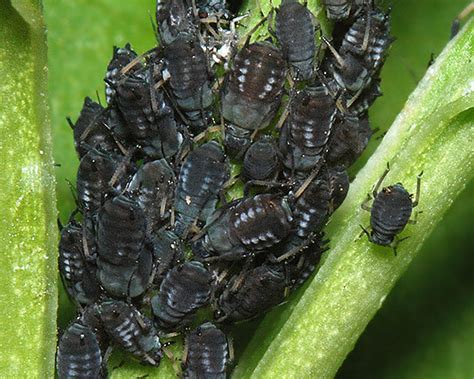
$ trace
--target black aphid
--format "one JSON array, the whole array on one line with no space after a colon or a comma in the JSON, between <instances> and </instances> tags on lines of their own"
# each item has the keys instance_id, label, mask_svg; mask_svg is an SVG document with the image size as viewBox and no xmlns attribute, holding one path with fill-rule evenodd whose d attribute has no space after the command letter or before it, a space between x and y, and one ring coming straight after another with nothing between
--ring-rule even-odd
<instances>
[{"instance_id":1,"label":"black aphid","mask_svg":"<svg viewBox=\"0 0 474 379\"><path fill-rule=\"evenodd\" d=\"M274 194L260 194L255 196L242 199L226 209L216 211L221 214L216 220L211 222L204 237L197 246L197 254L203 256L213 255L227 260L241 259L253 253L261 252L286 238L291 232L293 225L293 217L287 198Z\"/></svg>"},{"instance_id":2,"label":"black aphid","mask_svg":"<svg viewBox=\"0 0 474 379\"><path fill-rule=\"evenodd\" d=\"M183 378L192 379L204 378L221 379L225 379L227 366L229 362L229 348L226 335L212 323L206 322L187 334L185 338L185 352L183 358Z\"/></svg>"},{"instance_id":3,"label":"black aphid","mask_svg":"<svg viewBox=\"0 0 474 379\"><path fill-rule=\"evenodd\" d=\"M80 114L75 124L68 118L68 122L73 130L75 148L80 159L90 150L95 148L110 152L116 150L117 146L110 129L108 128L107 123L108 116L106 110L99 104L86 97Z\"/></svg>"},{"instance_id":4,"label":"black aphid","mask_svg":"<svg viewBox=\"0 0 474 379\"><path fill-rule=\"evenodd\" d=\"M175 267L167 273L160 286L159 293L151 299L153 313L158 326L162 329L167 331L180 329L188 325L192 322L196 312L200 308L206 305L210 301L212 276L210 272L205 268L203 264L197 261L191 261Z\"/></svg>"},{"instance_id":5,"label":"black aphid","mask_svg":"<svg viewBox=\"0 0 474 379\"><path fill-rule=\"evenodd\" d=\"M245 154L242 166L242 175L248 180L269 180L275 177L278 171L279 165L278 152L272 136L264 136L255 141L248 149Z\"/></svg>"},{"instance_id":6,"label":"black aphid","mask_svg":"<svg viewBox=\"0 0 474 379\"><path fill-rule=\"evenodd\" d=\"M72 299L77 303L81 305L91 304L97 300L101 294L101 289L96 276L96 272L95 257L87 256L84 252L84 243L88 243L83 239L83 227L77 222L72 220L62 229L59 244L59 269L65 288Z\"/></svg>"},{"instance_id":7,"label":"black aphid","mask_svg":"<svg viewBox=\"0 0 474 379\"><path fill-rule=\"evenodd\" d=\"M146 219L143 211L137 202L122 195L120 195L105 202L100 211L97 230L97 242L98 256L97 260L98 272L98 277L101 284L112 297L136 297L142 294L148 287L152 269L152 253L145 248L146 226Z\"/></svg>"},{"instance_id":8,"label":"black aphid","mask_svg":"<svg viewBox=\"0 0 474 379\"><path fill-rule=\"evenodd\" d=\"M324 86L320 85L314 87L308 88L296 94L291 101L289 113L281 131L279 141L279 149L281 153L283 163L286 168L298 176L298 172L307 172L315 168L324 156L326 150L326 146L330 137L336 117L336 106L334 100L329 94Z\"/></svg>"},{"instance_id":9,"label":"black aphid","mask_svg":"<svg viewBox=\"0 0 474 379\"><path fill-rule=\"evenodd\" d=\"M338 21L343 21L356 14L361 10L362 6L368 0L323 0L322 2L326 10L327 17L331 20Z\"/></svg>"},{"instance_id":10,"label":"black aphid","mask_svg":"<svg viewBox=\"0 0 474 379\"><path fill-rule=\"evenodd\" d=\"M118 82L116 90L116 99L118 107L127 125L124 138L130 138L136 144L140 146L145 156L151 159L168 158L174 155L178 150L183 139L182 134L178 131L178 127L175 120L173 109L169 106L165 100L163 91L155 87L155 82L160 80L152 77L151 71L147 68L144 69L134 72L128 74Z\"/></svg>"},{"instance_id":11,"label":"black aphid","mask_svg":"<svg viewBox=\"0 0 474 379\"><path fill-rule=\"evenodd\" d=\"M317 22L310 10L296 0L284 0L277 11L276 20L276 34L284 56L295 71L294 76L297 80L306 80L310 79L313 73L313 61L316 53L315 32L315 27Z\"/></svg>"},{"instance_id":12,"label":"black aphid","mask_svg":"<svg viewBox=\"0 0 474 379\"><path fill-rule=\"evenodd\" d=\"M105 330L111 339L115 344L131 354L142 362L154 366L158 366L162 357L162 353L161 344L157 332L152 323L149 319L138 311L133 305L120 301L109 300L99 304L99 313Z\"/></svg>"},{"instance_id":13,"label":"black aphid","mask_svg":"<svg viewBox=\"0 0 474 379\"><path fill-rule=\"evenodd\" d=\"M371 212L371 230L370 234L364 229L370 241L376 244L384 246L393 246L395 254L397 241L394 242L396 235L402 231L410 220L413 208L418 205L421 186L421 172L417 177L417 184L415 200L412 200L413 195L408 193L401 183L397 183L383 188L379 193L378 191L385 177L389 171L388 164L386 170L377 183L372 193L373 201L372 207L368 207L367 204L371 199L370 193L366 200L362 205L363 209Z\"/></svg>"},{"instance_id":14,"label":"black aphid","mask_svg":"<svg viewBox=\"0 0 474 379\"><path fill-rule=\"evenodd\" d=\"M59 340L57 354L57 374L60 379L76 378L85 379L90 379L101 378L103 365L102 354L98 341L94 332L88 327L76 321L69 325Z\"/></svg>"},{"instance_id":15,"label":"black aphid","mask_svg":"<svg viewBox=\"0 0 474 379\"><path fill-rule=\"evenodd\" d=\"M161 228L170 217L173 205L173 197L176 181L174 172L168 163L165 159L161 159L144 164L133 177L128 185L127 190L138 203L144 211L146 218L148 232L156 231Z\"/></svg>"},{"instance_id":16,"label":"black aphid","mask_svg":"<svg viewBox=\"0 0 474 379\"><path fill-rule=\"evenodd\" d=\"M219 193L223 188L224 184L228 178L230 169L223 151L219 144L213 140L196 148L189 153L182 166L179 174L175 197L175 209L177 214L175 228L175 233L180 236L186 236L190 227L198 221L205 222L210 215L215 209Z\"/></svg>"},{"instance_id":17,"label":"black aphid","mask_svg":"<svg viewBox=\"0 0 474 379\"><path fill-rule=\"evenodd\" d=\"M171 44L174 40L180 36L193 34L194 28L192 20L191 8L188 5L187 1L183 0L158 0L156 3L156 18L160 40L165 45Z\"/></svg>"},{"instance_id":18,"label":"black aphid","mask_svg":"<svg viewBox=\"0 0 474 379\"><path fill-rule=\"evenodd\" d=\"M262 314L283 301L285 295L286 281L283 265L271 265L265 264L237 274L230 279L227 285L215 304L216 308L216 320L220 322L235 322L250 319Z\"/></svg>"},{"instance_id":19,"label":"black aphid","mask_svg":"<svg viewBox=\"0 0 474 379\"><path fill-rule=\"evenodd\" d=\"M336 123L329 143L329 147L327 157L327 161L329 165L334 166L340 165L347 168L353 164L358 159L365 149L373 133L370 127L368 117L366 114L363 118L353 117L346 117Z\"/></svg>"},{"instance_id":20,"label":"black aphid","mask_svg":"<svg viewBox=\"0 0 474 379\"><path fill-rule=\"evenodd\" d=\"M129 43L128 43L122 48L114 46L113 51L113 56L107 67L106 75L104 80L106 85L105 88L106 100L108 104L112 104L114 99L118 82L126 75L120 71L129 65L137 58L137 54L131 47ZM141 63L137 61L133 65L127 72L132 72L141 69L142 67Z\"/></svg>"},{"instance_id":21,"label":"black aphid","mask_svg":"<svg viewBox=\"0 0 474 379\"><path fill-rule=\"evenodd\" d=\"M205 53L196 38L189 36L181 36L173 41L164 51L165 71L162 76L169 75L169 84L172 93L178 106L184 113L187 120L195 132L200 132L207 126L209 115L208 108L212 105L213 99L213 95L211 89L212 85L211 81L212 77L209 71L207 59Z\"/></svg>"},{"instance_id":22,"label":"black aphid","mask_svg":"<svg viewBox=\"0 0 474 379\"><path fill-rule=\"evenodd\" d=\"M236 155L244 151L250 142L250 137L253 131L266 127L277 112L283 92L286 74L286 63L280 51L268 42L257 42L243 47L235 57L231 71L226 75L221 95L222 115L227 122L225 132L225 144L231 154Z\"/></svg>"}]
</instances>

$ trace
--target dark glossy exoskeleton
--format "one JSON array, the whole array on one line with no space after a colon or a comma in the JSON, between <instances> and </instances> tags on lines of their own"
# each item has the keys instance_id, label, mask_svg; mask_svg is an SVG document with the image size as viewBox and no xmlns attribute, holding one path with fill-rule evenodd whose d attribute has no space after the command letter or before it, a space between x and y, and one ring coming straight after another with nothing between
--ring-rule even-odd
<instances>
[{"instance_id":1,"label":"dark glossy exoskeleton","mask_svg":"<svg viewBox=\"0 0 474 379\"><path fill-rule=\"evenodd\" d=\"M293 216L287 198L274 194L261 194L243 199L223 211L218 210L222 214L209 227L204 237L198 246L197 254L205 257L211 255L217 256L221 259L226 259L230 260L241 259L251 254L263 251L285 239L291 232L293 225Z\"/></svg>"},{"instance_id":2,"label":"dark glossy exoskeleton","mask_svg":"<svg viewBox=\"0 0 474 379\"><path fill-rule=\"evenodd\" d=\"M165 45L170 45L178 36L193 34L194 28L192 16L192 10L187 1L188 0L157 0L156 5L156 17L159 35L161 42Z\"/></svg>"},{"instance_id":3,"label":"dark glossy exoskeleton","mask_svg":"<svg viewBox=\"0 0 474 379\"><path fill-rule=\"evenodd\" d=\"M331 198L330 213L333 213L343 202L347 195L349 188L350 183L348 174L344 166L336 166L328 169L329 178L330 198Z\"/></svg>"},{"instance_id":4,"label":"dark glossy exoskeleton","mask_svg":"<svg viewBox=\"0 0 474 379\"><path fill-rule=\"evenodd\" d=\"M176 181L174 172L168 163L165 159L161 159L144 164L133 177L126 189L142 208L145 214L147 223L147 232L157 231L166 221L170 217L171 209L173 205L173 197Z\"/></svg>"},{"instance_id":5,"label":"dark glossy exoskeleton","mask_svg":"<svg viewBox=\"0 0 474 379\"><path fill-rule=\"evenodd\" d=\"M338 121L334 127L334 131L329 142L329 147L327 157L328 164L332 166L340 165L347 168L353 164L362 153L366 147L373 133L370 127L368 117L366 114L363 118L345 116L342 120Z\"/></svg>"},{"instance_id":6,"label":"dark glossy exoskeleton","mask_svg":"<svg viewBox=\"0 0 474 379\"><path fill-rule=\"evenodd\" d=\"M413 202L413 195L408 193L401 183L397 183L383 188L379 193L378 190L389 171L388 166L387 169L377 183L372 193L374 199L371 209L366 205L371 198L369 193L367 200L362 204L362 208L371 212L370 225L371 223L371 233L366 232L371 242L379 245L396 247L394 240L397 234L401 232L409 221L413 208L418 205L421 185L421 177L422 173L417 176L417 183L416 196Z\"/></svg>"},{"instance_id":7,"label":"dark glossy exoskeleton","mask_svg":"<svg viewBox=\"0 0 474 379\"><path fill-rule=\"evenodd\" d=\"M248 149L245 154L242 167L242 176L248 180L268 180L274 178L279 168L279 161L277 148L271 136L264 136L255 141Z\"/></svg>"},{"instance_id":8,"label":"dark glossy exoskeleton","mask_svg":"<svg viewBox=\"0 0 474 379\"><path fill-rule=\"evenodd\" d=\"M205 53L198 41L194 36L185 35L175 39L171 44L166 47L164 51L165 73L170 76L169 85L172 93L178 106L184 113L187 120L195 132L200 132L207 126L209 115L208 108L212 105L213 99L212 88L212 75L210 74L207 59Z\"/></svg>"},{"instance_id":9,"label":"dark glossy exoskeleton","mask_svg":"<svg viewBox=\"0 0 474 379\"><path fill-rule=\"evenodd\" d=\"M137 202L122 194L105 202L99 213L97 232L97 242L98 256L97 261L99 282L112 297L136 297L142 294L148 287L152 270L152 255L150 251L144 248L146 233L146 219L143 211Z\"/></svg>"},{"instance_id":10,"label":"dark glossy exoskeleton","mask_svg":"<svg viewBox=\"0 0 474 379\"><path fill-rule=\"evenodd\" d=\"M80 208L83 213L89 216L95 215L101 206L106 196L122 190L127 182L134 168L124 157L116 154L111 154L94 149L92 149L81 159L78 170L77 177L77 194Z\"/></svg>"},{"instance_id":11,"label":"dark glossy exoskeleton","mask_svg":"<svg viewBox=\"0 0 474 379\"><path fill-rule=\"evenodd\" d=\"M117 146L109 128L107 126L107 112L101 105L93 101L88 97L86 97L80 114L75 124L68 118L68 122L73 130L75 148L80 159L90 150L95 148L111 152L116 150Z\"/></svg>"},{"instance_id":12,"label":"dark glossy exoskeleton","mask_svg":"<svg viewBox=\"0 0 474 379\"><path fill-rule=\"evenodd\" d=\"M130 44L128 43L122 48L114 46L113 50L113 54L112 58L107 67L106 75L104 80L106 85L105 92L106 96L106 100L108 104L112 104L114 99L118 82L122 79L124 75L121 70L131 63L137 56L136 52L132 49ZM136 62L130 69L128 72L132 72L138 70L142 68L141 62Z\"/></svg>"},{"instance_id":13,"label":"dark glossy exoskeleton","mask_svg":"<svg viewBox=\"0 0 474 379\"><path fill-rule=\"evenodd\" d=\"M174 232L179 236L186 236L190 227L198 221L205 222L210 215L215 209L219 193L230 174L230 169L226 157L219 144L213 140L198 147L191 151L185 160L180 170L175 196L175 208L177 215Z\"/></svg>"},{"instance_id":14,"label":"dark glossy exoskeleton","mask_svg":"<svg viewBox=\"0 0 474 379\"><path fill-rule=\"evenodd\" d=\"M57 374L60 379L76 378L85 379L90 379L101 378L103 365L102 354L98 341L94 332L88 327L76 321L70 324L60 339L58 344L57 359Z\"/></svg>"},{"instance_id":15,"label":"dark glossy exoskeleton","mask_svg":"<svg viewBox=\"0 0 474 379\"><path fill-rule=\"evenodd\" d=\"M284 0L277 11L276 20L276 34L284 56L295 71L294 76L296 80L306 80L310 79L313 73L313 63L316 51L315 32L316 20L310 10L296 0Z\"/></svg>"},{"instance_id":16,"label":"dark glossy exoskeleton","mask_svg":"<svg viewBox=\"0 0 474 379\"><path fill-rule=\"evenodd\" d=\"M86 258L83 245L83 228L79 223L73 220L62 229L59 244L59 269L65 288L72 299L80 305L87 305L97 301L101 294L101 289L96 276L96 272L97 268L92 256Z\"/></svg>"},{"instance_id":17,"label":"dark glossy exoskeleton","mask_svg":"<svg viewBox=\"0 0 474 379\"><path fill-rule=\"evenodd\" d=\"M110 339L104 328L102 320L100 313L100 303L96 302L87 306L83 308L78 319L82 325L85 325L93 331L96 336L97 340L102 351L106 351L110 344Z\"/></svg>"},{"instance_id":18,"label":"dark glossy exoskeleton","mask_svg":"<svg viewBox=\"0 0 474 379\"><path fill-rule=\"evenodd\" d=\"M155 267L154 283L159 284L165 275L171 268L184 261L184 256L182 243L180 238L174 233L168 230L159 230L151 238L150 242L152 245L153 256Z\"/></svg>"},{"instance_id":19,"label":"dark glossy exoskeleton","mask_svg":"<svg viewBox=\"0 0 474 379\"><path fill-rule=\"evenodd\" d=\"M226 335L212 323L206 322L187 334L185 338L185 351L182 364L183 368L183 378L190 379L202 379L206 378L219 379L225 379L227 366L229 361L229 348Z\"/></svg>"},{"instance_id":20,"label":"dark glossy exoskeleton","mask_svg":"<svg viewBox=\"0 0 474 379\"><path fill-rule=\"evenodd\" d=\"M328 19L336 21L343 21L359 13L362 8L361 6L368 0L323 0L322 2L325 8Z\"/></svg>"},{"instance_id":21,"label":"dark glossy exoskeleton","mask_svg":"<svg viewBox=\"0 0 474 379\"><path fill-rule=\"evenodd\" d=\"M329 178L327 170L322 169L316 178L308 183L302 185L307 185L302 193L296 200L292 206L296 236L306 239L310 234L320 232L327 221L329 216L331 196L331 189L329 183Z\"/></svg>"},{"instance_id":22,"label":"dark glossy exoskeleton","mask_svg":"<svg viewBox=\"0 0 474 379\"><path fill-rule=\"evenodd\" d=\"M110 300L99 303L99 312L105 330L111 339L115 344L131 354L142 362L154 366L158 366L162 357L162 352L160 340L156 330L153 325L152 321L142 314L132 305L121 301Z\"/></svg>"},{"instance_id":23,"label":"dark glossy exoskeleton","mask_svg":"<svg viewBox=\"0 0 474 379\"><path fill-rule=\"evenodd\" d=\"M233 322L247 320L262 314L283 301L285 295L286 281L283 265L273 265L265 264L237 274L230 279L224 290L217 300L216 305L216 319L220 322Z\"/></svg>"},{"instance_id":24,"label":"dark glossy exoskeleton","mask_svg":"<svg viewBox=\"0 0 474 379\"><path fill-rule=\"evenodd\" d=\"M286 63L280 51L270 43L264 42L257 42L243 47L237 54L234 59L232 68L225 77L221 95L222 116L228 123L225 130L225 144L228 150L233 156L243 152L249 144L252 132L266 127L275 115L278 109L281 99L286 76Z\"/></svg>"},{"instance_id":25,"label":"dark glossy exoskeleton","mask_svg":"<svg viewBox=\"0 0 474 379\"><path fill-rule=\"evenodd\" d=\"M192 322L197 310L206 305L210 301L212 276L200 261L189 261L170 270L161 283L159 293L151 299L153 313L159 328L167 331L180 329L188 325Z\"/></svg>"},{"instance_id":26,"label":"dark glossy exoskeleton","mask_svg":"<svg viewBox=\"0 0 474 379\"><path fill-rule=\"evenodd\" d=\"M119 109L127 125L127 131L133 141L140 146L144 155L150 159L168 158L174 155L178 150L183 139L182 134L178 131L178 127L175 120L173 109L169 106L165 100L163 91L155 88L155 82L156 78L152 78L151 71L147 68L142 68L144 69L129 73L118 82L116 90L116 101Z\"/></svg>"},{"instance_id":27,"label":"dark glossy exoskeleton","mask_svg":"<svg viewBox=\"0 0 474 379\"><path fill-rule=\"evenodd\" d=\"M284 124L280 134L279 143L279 148L284 166L297 176L299 172L304 173L309 171L316 167L325 154L328 141L332 132L334 123L336 118L336 106L334 101L324 86L320 85L314 87L308 88L296 94L291 101L289 114Z\"/></svg>"}]
</instances>

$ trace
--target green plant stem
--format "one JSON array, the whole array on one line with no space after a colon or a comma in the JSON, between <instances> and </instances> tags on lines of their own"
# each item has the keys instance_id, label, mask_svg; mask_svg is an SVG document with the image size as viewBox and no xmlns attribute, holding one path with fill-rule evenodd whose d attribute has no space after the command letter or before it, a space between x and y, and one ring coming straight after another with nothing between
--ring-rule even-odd
<instances>
[{"instance_id":1,"label":"green plant stem","mask_svg":"<svg viewBox=\"0 0 474 379\"><path fill-rule=\"evenodd\" d=\"M57 272L56 240L57 236L54 179L50 129L47 113L46 92L47 77L46 56L47 52L45 34L40 2L32 1L1 1L0 8L0 75L2 81L0 88L0 150L0 203L2 211L0 229L0 324L0 378L50 378L54 376L54 358L56 346Z\"/></svg>"},{"instance_id":2,"label":"green plant stem","mask_svg":"<svg viewBox=\"0 0 474 379\"><path fill-rule=\"evenodd\" d=\"M283 378L332 378L373 316L381 306L389 292L448 208L467 183L473 179L474 103L473 83L474 67L472 63L474 30L474 20L471 20L453 41L449 43L414 91L377 150L353 182L344 205L335 213L327 232L332 244L320 269L297 303L286 311L289 316L281 328L274 328L268 336L269 325L278 323L278 314L263 322L235 369L234 377ZM396 258L389 248L380 247L368 242L365 236L357 240L361 230L359 224L369 225L369 214L360 209L360 205L384 170L388 161L392 166L384 184L402 182L411 192L415 190L417 173L424 171L419 211L423 211L416 225L409 225L400 237L411 237L401 243ZM265 332L270 343L268 349L262 338Z\"/></svg>"}]
</instances>

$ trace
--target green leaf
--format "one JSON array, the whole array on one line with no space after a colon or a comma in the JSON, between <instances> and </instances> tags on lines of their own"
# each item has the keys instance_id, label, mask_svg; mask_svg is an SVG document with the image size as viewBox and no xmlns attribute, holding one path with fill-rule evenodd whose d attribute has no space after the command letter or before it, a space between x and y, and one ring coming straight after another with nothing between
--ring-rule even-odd
<instances>
[{"instance_id":1,"label":"green leaf","mask_svg":"<svg viewBox=\"0 0 474 379\"><path fill-rule=\"evenodd\" d=\"M57 235L53 163L49 122L47 114L46 93L47 74L45 33L40 5L37 1L1 1L0 8L0 74L2 81L0 88L0 151L0 185L2 216L0 231L0 307L2 311L0 318L0 377L54 377L54 356L56 347L57 271L57 260L56 245Z\"/></svg>"},{"instance_id":2,"label":"green leaf","mask_svg":"<svg viewBox=\"0 0 474 379\"><path fill-rule=\"evenodd\" d=\"M333 377L372 317L380 307L396 281L401 275L456 197L474 176L472 145L474 131L472 127L474 98L472 83L474 68L470 61L473 51L474 20L467 25L456 39L451 42L430 68L384 138L377 150L352 184L349 194L344 204L335 214L328 229L328 235L332 242L332 248L310 286L305 291L282 327L272 332L273 339L254 369L255 349L262 345L261 334L257 332L255 339L244 354L234 373L235 377L307 377L328 378ZM400 245L398 257L394 257L389 250L374 245L363 239L355 241L360 232L359 224L368 224L369 218L359 207L364 198L383 171L387 162L391 162L393 168L386 179L386 183L401 182L414 190L416 173L425 170L420 207L424 213L416 226L409 227L400 237L411 236Z\"/></svg>"}]
</instances>

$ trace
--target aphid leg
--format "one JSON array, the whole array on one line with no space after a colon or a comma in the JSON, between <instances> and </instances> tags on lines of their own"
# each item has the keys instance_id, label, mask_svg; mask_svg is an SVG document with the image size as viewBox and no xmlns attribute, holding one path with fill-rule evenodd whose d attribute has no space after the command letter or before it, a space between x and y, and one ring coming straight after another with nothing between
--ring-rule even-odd
<instances>
[{"instance_id":1,"label":"aphid leg","mask_svg":"<svg viewBox=\"0 0 474 379\"><path fill-rule=\"evenodd\" d=\"M416 224L418 219L419 214L423 213L423 211L417 211L416 210L415 215L413 219L409 219L407 222L407 223L412 224Z\"/></svg>"},{"instance_id":2,"label":"aphid leg","mask_svg":"<svg viewBox=\"0 0 474 379\"><path fill-rule=\"evenodd\" d=\"M369 240L370 241L371 241L370 232L369 234L368 230L361 225L359 224L360 228L361 226L362 231L358 236L356 239L357 240L361 238L364 234L366 234Z\"/></svg>"},{"instance_id":3,"label":"aphid leg","mask_svg":"<svg viewBox=\"0 0 474 379\"><path fill-rule=\"evenodd\" d=\"M411 237L409 236L399 239L396 236L395 239L390 246L392 247L395 258L397 255L397 249L400 243L405 240Z\"/></svg>"},{"instance_id":4,"label":"aphid leg","mask_svg":"<svg viewBox=\"0 0 474 379\"><path fill-rule=\"evenodd\" d=\"M99 378L108 378L108 366L107 368L108 361L113 351L113 347L112 346L108 346L103 356L101 365L100 374Z\"/></svg>"},{"instance_id":5,"label":"aphid leg","mask_svg":"<svg viewBox=\"0 0 474 379\"><path fill-rule=\"evenodd\" d=\"M74 124L69 116L67 117L66 118L67 122L71 129L74 130Z\"/></svg>"},{"instance_id":6,"label":"aphid leg","mask_svg":"<svg viewBox=\"0 0 474 379\"><path fill-rule=\"evenodd\" d=\"M363 43L361 47L363 52L366 52L368 46L370 34L371 19L370 14L371 8L370 4L367 8L367 17L366 15L367 22L365 31L364 36Z\"/></svg>"},{"instance_id":7,"label":"aphid leg","mask_svg":"<svg viewBox=\"0 0 474 379\"><path fill-rule=\"evenodd\" d=\"M376 198L379 191L379 189L388 173L389 173L390 169L389 163L387 161L387 167L382 175L379 179L374 188L372 192L372 196L375 198Z\"/></svg>"},{"instance_id":8,"label":"aphid leg","mask_svg":"<svg viewBox=\"0 0 474 379\"><path fill-rule=\"evenodd\" d=\"M332 54L335 58L339 65L341 69L345 68L346 64L345 60L342 57L332 45L328 39L324 36L321 36L322 41L326 44Z\"/></svg>"},{"instance_id":9,"label":"aphid leg","mask_svg":"<svg viewBox=\"0 0 474 379\"><path fill-rule=\"evenodd\" d=\"M461 23L463 21L472 13L474 12L474 2L472 2L466 6L456 18L453 22L451 28L451 32L450 39L452 39L456 36L460 29Z\"/></svg>"},{"instance_id":10,"label":"aphid leg","mask_svg":"<svg viewBox=\"0 0 474 379\"><path fill-rule=\"evenodd\" d=\"M244 191L244 197L248 195L250 190L251 185L269 187L288 187L292 184L273 181L254 180L250 180L245 183L243 193Z\"/></svg>"},{"instance_id":11,"label":"aphid leg","mask_svg":"<svg viewBox=\"0 0 474 379\"><path fill-rule=\"evenodd\" d=\"M366 211L371 211L371 207L367 205L372 199L372 197L370 193L368 193L366 198L362 204L361 203L361 208Z\"/></svg>"},{"instance_id":12,"label":"aphid leg","mask_svg":"<svg viewBox=\"0 0 474 379\"><path fill-rule=\"evenodd\" d=\"M259 0L258 3L259 10L262 16L262 19L257 22L254 27L251 28L249 32L247 32L245 36L242 37L238 44L239 45L241 45L241 40L245 41L243 45L244 49L250 42L250 40L252 36L267 20L271 12L266 16L264 15Z\"/></svg>"},{"instance_id":13,"label":"aphid leg","mask_svg":"<svg viewBox=\"0 0 474 379\"><path fill-rule=\"evenodd\" d=\"M228 336L227 339L228 348L229 358L227 364L228 366L232 366L234 363L235 357L235 353L233 340L231 336Z\"/></svg>"},{"instance_id":14,"label":"aphid leg","mask_svg":"<svg viewBox=\"0 0 474 379\"><path fill-rule=\"evenodd\" d=\"M419 202L419 200L421 189L421 178L423 174L423 170L417 177L417 185L415 199L412 204L413 208L417 206Z\"/></svg>"},{"instance_id":15,"label":"aphid leg","mask_svg":"<svg viewBox=\"0 0 474 379\"><path fill-rule=\"evenodd\" d=\"M182 371L179 364L178 365L178 360L174 355L171 350L167 348L167 347L171 345L173 343L168 342L168 343L163 344L162 348L164 353L166 356L170 361L177 377L182 377ZM183 361L185 361L185 357L183 353ZM187 355L187 351L186 352L186 357ZM184 348L187 350L186 347Z\"/></svg>"}]
</instances>

